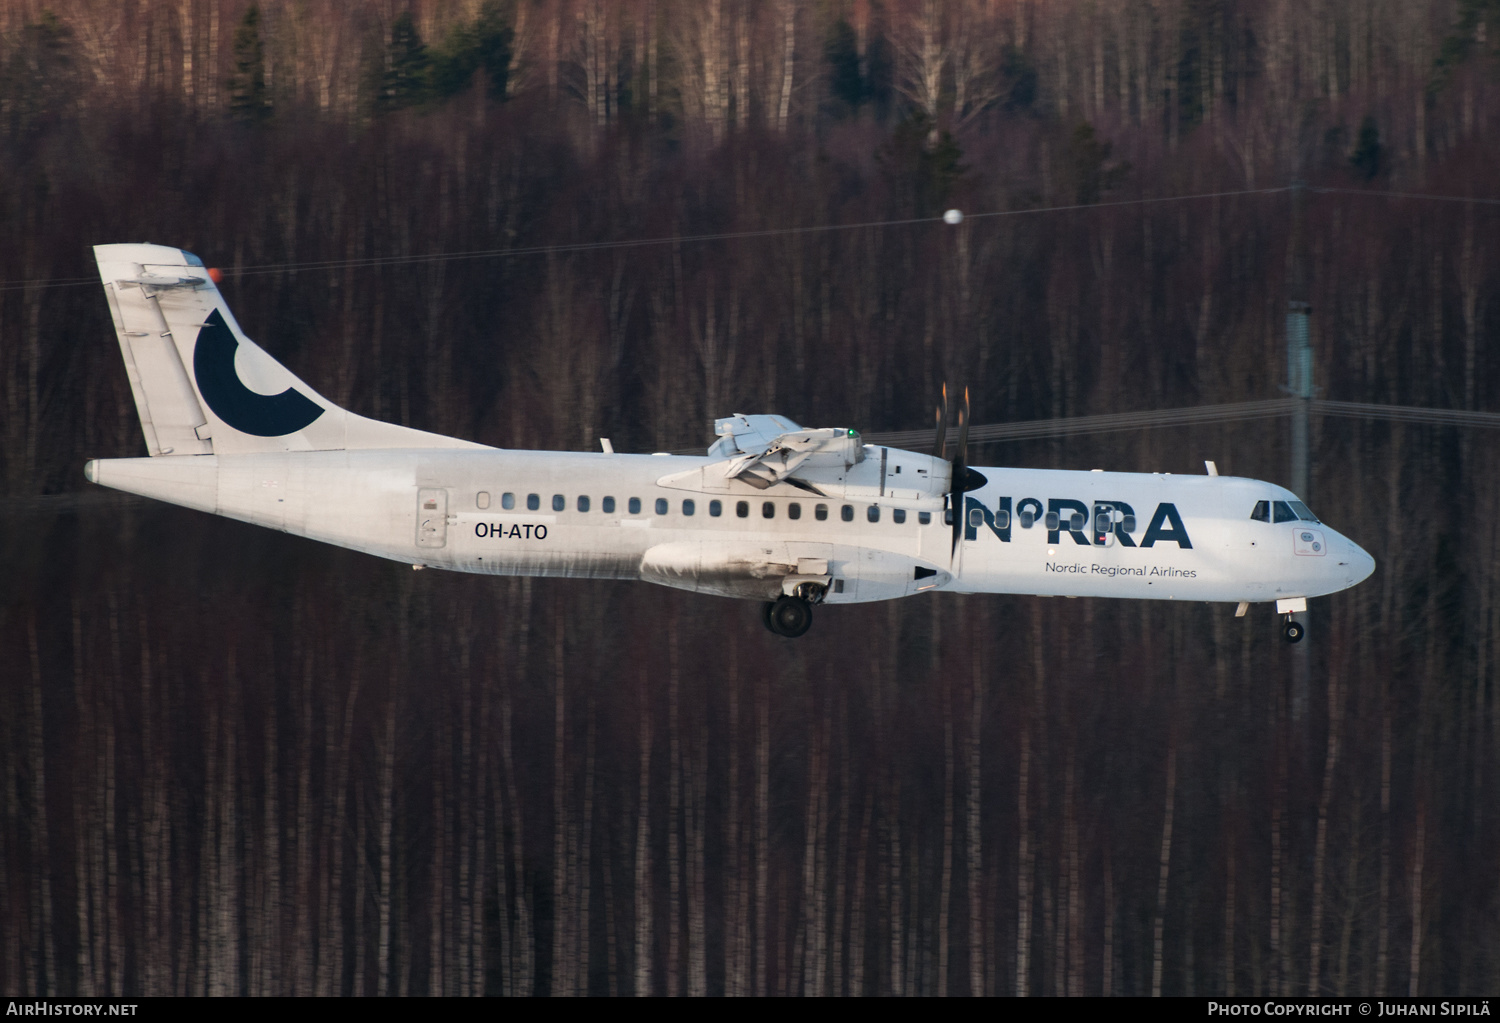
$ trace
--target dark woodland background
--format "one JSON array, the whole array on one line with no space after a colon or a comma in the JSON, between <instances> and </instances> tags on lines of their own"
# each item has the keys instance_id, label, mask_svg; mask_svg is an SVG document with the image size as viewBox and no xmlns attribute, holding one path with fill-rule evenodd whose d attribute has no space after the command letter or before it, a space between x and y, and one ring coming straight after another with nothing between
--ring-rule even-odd
<instances>
[{"instance_id":1,"label":"dark woodland background","mask_svg":"<svg viewBox=\"0 0 1500 1023\"><path fill-rule=\"evenodd\" d=\"M1491 432L1315 417L1310 503L1378 558L1371 581L1313 606L1304 681L1266 606L1237 621L1228 606L947 595L819 612L812 635L792 643L767 634L753 606L631 584L481 579L426 572L85 486L83 460L145 453L89 245L143 239L185 247L226 270L225 294L249 333L317 389L359 412L502 446L650 451L707 445L713 416L763 411L870 431L928 426L941 382L968 384L980 423L1280 397L1293 232L1289 192L1120 207L1105 202L1288 186L1500 197L1500 4L1493 0L952 0L518 0L512 3L187 0L11 0L0 7L0 479L0 989L9 994L298 993L1464 993L1500 991L1500 723L1496 686L1500 474ZM1304 220L1317 380L1328 399L1491 410L1500 373L1500 207L1310 191ZM1199 472L1206 457L1228 473L1288 482L1288 423L1268 421L981 447L977 463ZM973 213L1083 206L1069 211L726 240L385 265L362 259L929 218L951 204Z\"/></svg>"}]
</instances>

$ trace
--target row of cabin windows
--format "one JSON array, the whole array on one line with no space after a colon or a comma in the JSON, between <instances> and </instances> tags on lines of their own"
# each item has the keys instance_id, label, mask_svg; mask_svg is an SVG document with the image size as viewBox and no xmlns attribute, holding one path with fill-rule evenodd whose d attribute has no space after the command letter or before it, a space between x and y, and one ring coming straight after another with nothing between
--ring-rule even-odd
<instances>
[{"instance_id":1,"label":"row of cabin windows","mask_svg":"<svg viewBox=\"0 0 1500 1023\"><path fill-rule=\"evenodd\" d=\"M525 508L531 512L541 509L541 495L533 493L525 496ZM600 502L601 512L614 515L617 507L616 498L606 495ZM506 492L501 495L501 508L508 511L516 508L517 494ZM556 512L565 511L568 505L565 495L558 494L551 497L551 509ZM788 519L797 520L802 517L802 505L796 501L785 506ZM766 501L761 503L761 518L771 519L776 516L776 502ZM750 501L735 502L735 515L740 518L749 518L751 513ZM670 501L665 498L656 498L654 504L655 515L670 514ZM680 509L683 516L693 516L697 509L695 499L682 499ZM724 510L722 501L716 499L708 501L708 514L712 517L721 517ZM829 516L829 505L818 503L813 508L814 519L825 522ZM628 515L640 515L642 510L641 498L631 497L626 504ZM492 502L489 492L481 491L476 494L476 505L481 510L487 510ZM881 508L875 504L866 508L866 520L875 524L881 520ZM590 497L581 495L576 498L575 507L578 512L588 513L592 506ZM840 515L842 521L852 522L856 516L854 505L841 506ZM892 522L903 525L907 520L907 510L898 508L891 510ZM928 525L931 521L931 512L917 512L919 524Z\"/></svg>"}]
</instances>

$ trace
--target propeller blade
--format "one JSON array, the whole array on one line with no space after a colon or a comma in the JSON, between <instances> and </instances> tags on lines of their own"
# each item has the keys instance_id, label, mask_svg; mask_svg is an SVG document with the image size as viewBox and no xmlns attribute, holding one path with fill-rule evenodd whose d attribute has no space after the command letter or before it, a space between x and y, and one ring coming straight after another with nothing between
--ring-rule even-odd
<instances>
[{"instance_id":1,"label":"propeller blade","mask_svg":"<svg viewBox=\"0 0 1500 1023\"><path fill-rule=\"evenodd\" d=\"M969 393L965 387L960 416L958 446L956 461L967 466L967 443L970 420L971 419Z\"/></svg>"},{"instance_id":2,"label":"propeller blade","mask_svg":"<svg viewBox=\"0 0 1500 1023\"><path fill-rule=\"evenodd\" d=\"M947 403L946 385L944 382L942 390L942 403L935 412L935 437L933 457L940 458L946 458L946 421Z\"/></svg>"},{"instance_id":3,"label":"propeller blade","mask_svg":"<svg viewBox=\"0 0 1500 1023\"><path fill-rule=\"evenodd\" d=\"M969 392L966 387L958 414L958 426L959 430L957 448L952 464L950 489L952 513L952 549L950 553L950 561L955 557L963 534L965 507L964 495L968 488L967 448L970 414Z\"/></svg>"}]
</instances>

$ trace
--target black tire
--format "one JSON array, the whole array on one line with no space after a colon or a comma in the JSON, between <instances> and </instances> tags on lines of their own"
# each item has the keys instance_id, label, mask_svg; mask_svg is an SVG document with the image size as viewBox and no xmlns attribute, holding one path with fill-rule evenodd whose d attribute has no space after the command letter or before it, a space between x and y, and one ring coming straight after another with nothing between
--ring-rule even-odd
<instances>
[{"instance_id":1,"label":"black tire","mask_svg":"<svg viewBox=\"0 0 1500 1023\"><path fill-rule=\"evenodd\" d=\"M812 618L811 606L804 600L795 597L783 596L767 607L766 617L768 625L775 634L788 638L796 638L806 633L810 627Z\"/></svg>"},{"instance_id":2,"label":"black tire","mask_svg":"<svg viewBox=\"0 0 1500 1023\"><path fill-rule=\"evenodd\" d=\"M774 602L768 601L762 604L761 611L761 615L763 623L768 630L776 634L777 630L772 620L771 613L775 605Z\"/></svg>"},{"instance_id":3,"label":"black tire","mask_svg":"<svg viewBox=\"0 0 1500 1023\"><path fill-rule=\"evenodd\" d=\"M1293 644L1300 642L1305 633L1305 627L1300 623L1293 620L1287 622L1284 628L1284 637L1287 642Z\"/></svg>"}]
</instances>

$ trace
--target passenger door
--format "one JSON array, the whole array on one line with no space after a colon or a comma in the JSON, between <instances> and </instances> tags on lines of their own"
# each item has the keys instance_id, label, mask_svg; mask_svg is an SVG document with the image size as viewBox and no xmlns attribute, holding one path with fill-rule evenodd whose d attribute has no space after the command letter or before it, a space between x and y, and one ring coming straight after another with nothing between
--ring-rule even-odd
<instances>
[{"instance_id":1,"label":"passenger door","mask_svg":"<svg viewBox=\"0 0 1500 1023\"><path fill-rule=\"evenodd\" d=\"M443 548L446 542L447 514L447 489L429 488L420 488L418 494L416 544L419 548Z\"/></svg>"}]
</instances>

